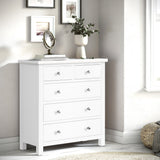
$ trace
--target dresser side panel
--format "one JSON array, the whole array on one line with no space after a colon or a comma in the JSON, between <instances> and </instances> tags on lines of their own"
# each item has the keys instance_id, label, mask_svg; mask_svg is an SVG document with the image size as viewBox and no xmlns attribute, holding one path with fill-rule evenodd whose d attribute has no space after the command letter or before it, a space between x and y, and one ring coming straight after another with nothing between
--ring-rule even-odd
<instances>
[{"instance_id":1,"label":"dresser side panel","mask_svg":"<svg viewBox=\"0 0 160 160\"><path fill-rule=\"evenodd\" d=\"M20 141L22 141L24 143L35 145L39 144L38 143L38 139L39 123L39 69L38 65L32 65L20 64Z\"/></svg>"},{"instance_id":2,"label":"dresser side panel","mask_svg":"<svg viewBox=\"0 0 160 160\"><path fill-rule=\"evenodd\" d=\"M105 97L105 80L106 82L105 77L105 65L107 64L103 63L102 66L103 66L102 69L102 136L105 140L105 114L106 110Z\"/></svg>"}]
</instances>

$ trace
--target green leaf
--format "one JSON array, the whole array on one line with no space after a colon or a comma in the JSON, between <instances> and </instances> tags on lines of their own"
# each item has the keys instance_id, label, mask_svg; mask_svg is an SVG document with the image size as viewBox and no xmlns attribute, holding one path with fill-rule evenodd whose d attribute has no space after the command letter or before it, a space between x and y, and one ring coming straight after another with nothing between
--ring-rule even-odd
<instances>
[{"instance_id":1,"label":"green leaf","mask_svg":"<svg viewBox=\"0 0 160 160\"><path fill-rule=\"evenodd\" d=\"M96 29L94 29L95 24L91 23L90 23L86 25L84 23L85 19L83 18L78 18L75 16L73 16L71 17L75 19L75 23L71 23L72 28L71 33L82 35L85 37L86 35L90 36L92 34L96 32L100 32Z\"/></svg>"}]
</instances>

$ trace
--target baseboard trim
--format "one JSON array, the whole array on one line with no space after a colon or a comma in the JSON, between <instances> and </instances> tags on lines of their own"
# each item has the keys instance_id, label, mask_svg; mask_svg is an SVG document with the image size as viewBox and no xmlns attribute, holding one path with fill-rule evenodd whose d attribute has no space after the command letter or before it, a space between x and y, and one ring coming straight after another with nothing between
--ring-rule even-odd
<instances>
[{"instance_id":1,"label":"baseboard trim","mask_svg":"<svg viewBox=\"0 0 160 160\"><path fill-rule=\"evenodd\" d=\"M19 146L19 137L12 137L8 138L0 138L0 153L8 152L9 151L18 150Z\"/></svg>"},{"instance_id":2,"label":"baseboard trim","mask_svg":"<svg viewBox=\"0 0 160 160\"><path fill-rule=\"evenodd\" d=\"M106 140L118 143L124 144L141 143L140 136L140 130L134 131L121 132L116 130L106 129ZM0 139L0 153L16 150L18 150L19 146L19 137L12 137L8 138L4 138Z\"/></svg>"},{"instance_id":3,"label":"baseboard trim","mask_svg":"<svg viewBox=\"0 0 160 160\"><path fill-rule=\"evenodd\" d=\"M118 143L125 144L136 144L141 143L140 136L140 130L135 131L131 131L123 132L115 130L107 129L106 130L106 140Z\"/></svg>"}]
</instances>

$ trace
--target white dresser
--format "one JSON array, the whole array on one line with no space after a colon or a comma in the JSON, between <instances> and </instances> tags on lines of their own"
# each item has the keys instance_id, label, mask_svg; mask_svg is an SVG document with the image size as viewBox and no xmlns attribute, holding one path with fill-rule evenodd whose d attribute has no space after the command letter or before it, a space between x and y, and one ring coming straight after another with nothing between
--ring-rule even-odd
<instances>
[{"instance_id":1,"label":"white dresser","mask_svg":"<svg viewBox=\"0 0 160 160\"><path fill-rule=\"evenodd\" d=\"M101 146L105 145L105 63L109 60L105 59L69 59L71 60L59 61L21 61L20 64L20 149L25 151L27 143L36 146L37 155L43 154L43 147L60 144L98 139L98 144Z\"/></svg>"}]
</instances>

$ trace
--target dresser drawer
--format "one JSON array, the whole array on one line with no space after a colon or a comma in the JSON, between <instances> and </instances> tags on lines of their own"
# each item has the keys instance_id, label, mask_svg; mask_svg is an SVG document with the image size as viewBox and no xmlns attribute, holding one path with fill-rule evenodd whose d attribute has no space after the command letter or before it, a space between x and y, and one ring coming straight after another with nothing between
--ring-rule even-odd
<instances>
[{"instance_id":1,"label":"dresser drawer","mask_svg":"<svg viewBox=\"0 0 160 160\"><path fill-rule=\"evenodd\" d=\"M101 86L100 81L93 81L93 82L69 83L50 84L44 84L44 101L53 101L60 100L77 99L95 97L100 97L101 95Z\"/></svg>"},{"instance_id":2,"label":"dresser drawer","mask_svg":"<svg viewBox=\"0 0 160 160\"><path fill-rule=\"evenodd\" d=\"M44 66L43 72L44 74L44 80L47 81L54 80L52 81L57 80L68 80L73 78L73 70L72 66L61 66L63 67L59 66Z\"/></svg>"},{"instance_id":3,"label":"dresser drawer","mask_svg":"<svg viewBox=\"0 0 160 160\"><path fill-rule=\"evenodd\" d=\"M86 117L100 116L101 114L101 101L82 101L82 102L64 103L56 104L52 104L44 105L44 122L48 122L62 120L74 119Z\"/></svg>"},{"instance_id":4,"label":"dresser drawer","mask_svg":"<svg viewBox=\"0 0 160 160\"><path fill-rule=\"evenodd\" d=\"M92 119L94 120L81 121L66 123L54 124L50 124L44 125L44 142L54 141L66 139L82 137L92 136L97 135L101 133L101 123L100 119Z\"/></svg>"},{"instance_id":5,"label":"dresser drawer","mask_svg":"<svg viewBox=\"0 0 160 160\"><path fill-rule=\"evenodd\" d=\"M96 78L100 78L101 76L101 69L102 71L101 65L87 65L83 66L75 66L74 71L74 75L75 79L83 79Z\"/></svg>"}]
</instances>

